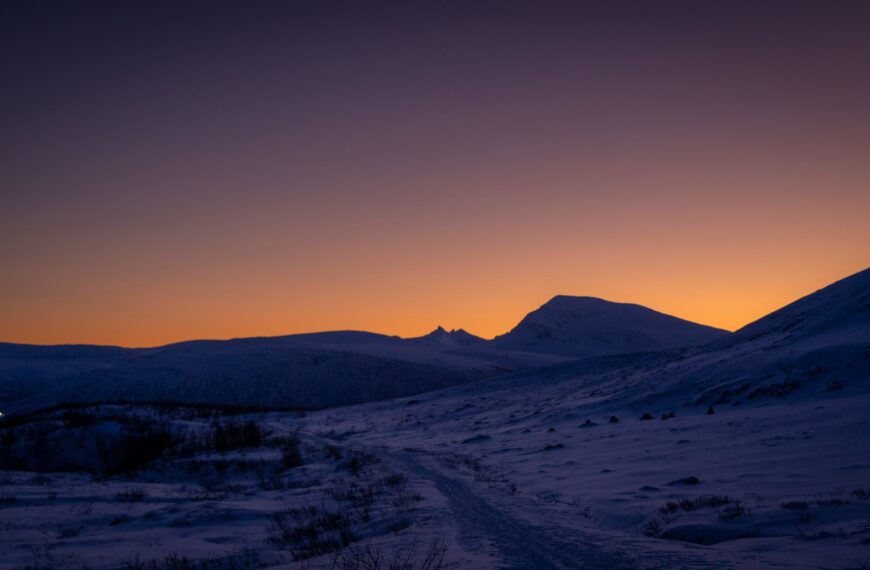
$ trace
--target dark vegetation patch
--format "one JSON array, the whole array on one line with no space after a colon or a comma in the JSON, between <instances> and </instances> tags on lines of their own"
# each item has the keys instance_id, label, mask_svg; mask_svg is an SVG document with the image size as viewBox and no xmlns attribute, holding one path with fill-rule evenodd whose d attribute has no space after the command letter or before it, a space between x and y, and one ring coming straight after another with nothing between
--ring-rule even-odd
<instances>
[{"instance_id":1,"label":"dark vegetation patch","mask_svg":"<svg viewBox=\"0 0 870 570\"><path fill-rule=\"evenodd\" d=\"M413 514L422 497L410 484L408 476L403 473L390 471L373 454L352 450L342 450L341 456L343 460L338 467L338 473L347 473L334 480L324 491L331 502L319 502L282 511L273 516L268 533L268 541L277 547L288 549L295 560L299 561L330 553L343 553L344 549L368 535L402 530L413 524Z\"/></svg>"},{"instance_id":2,"label":"dark vegetation patch","mask_svg":"<svg viewBox=\"0 0 870 570\"><path fill-rule=\"evenodd\" d=\"M121 502L132 503L142 503L148 495L147 489L141 488L130 488L116 494L116 499Z\"/></svg>"},{"instance_id":3,"label":"dark vegetation patch","mask_svg":"<svg viewBox=\"0 0 870 570\"><path fill-rule=\"evenodd\" d=\"M102 405L89 407L81 406L33 414L0 424L0 463L8 470L44 472L86 472L101 478L131 475L147 468L164 470L167 463L204 453L254 449L265 446L280 447L284 468L302 465L298 435L274 437L256 421L237 417L233 412L224 416L224 410L199 407L149 406ZM237 467L244 468L244 461L237 461ZM213 468L222 469L216 461Z\"/></svg>"},{"instance_id":4,"label":"dark vegetation patch","mask_svg":"<svg viewBox=\"0 0 870 570\"><path fill-rule=\"evenodd\" d=\"M90 402L71 402L57 404L22 414L8 414L0 417L0 429L22 425L49 417L60 415L74 415L81 410L81 418L91 416L95 410L117 409L118 413L125 415L125 411L150 409L165 417L169 415L181 419L204 419L273 411L297 412L300 416L304 416L306 409L297 407L265 407L219 403L214 404L204 403L196 403L168 400L150 400L136 401L119 399Z\"/></svg>"},{"instance_id":5,"label":"dark vegetation patch","mask_svg":"<svg viewBox=\"0 0 870 570\"><path fill-rule=\"evenodd\" d=\"M144 560L138 555L121 563L120 570L257 570L272 565L262 559L258 551L252 548L246 548L228 555L214 556L200 559L196 559L174 553L169 554L161 558Z\"/></svg>"},{"instance_id":6,"label":"dark vegetation patch","mask_svg":"<svg viewBox=\"0 0 870 570\"><path fill-rule=\"evenodd\" d=\"M702 544L713 544L720 541L733 539L732 534L738 530L726 531L702 524L686 525L679 527L665 528L684 514L705 510L716 510L719 522L729 522L751 516L751 512L737 500L727 496L717 495L704 495L692 498L686 498L675 501L669 501L659 508L656 516L652 517L642 529L643 533L647 536L680 540ZM690 537L697 535L696 539Z\"/></svg>"},{"instance_id":7,"label":"dark vegetation patch","mask_svg":"<svg viewBox=\"0 0 870 570\"><path fill-rule=\"evenodd\" d=\"M336 570L439 570L443 567L447 546L443 539L435 538L422 553L418 553L417 549L413 547L397 549L391 553L385 553L380 549L370 544L360 546L354 545L342 551L336 556L332 566Z\"/></svg>"},{"instance_id":8,"label":"dark vegetation patch","mask_svg":"<svg viewBox=\"0 0 870 570\"><path fill-rule=\"evenodd\" d=\"M669 513L675 513L681 511L692 512L704 508L714 508L735 503L735 501L729 497L725 496L706 495L689 499L688 498L677 501L669 501L658 510L661 514Z\"/></svg>"}]
</instances>

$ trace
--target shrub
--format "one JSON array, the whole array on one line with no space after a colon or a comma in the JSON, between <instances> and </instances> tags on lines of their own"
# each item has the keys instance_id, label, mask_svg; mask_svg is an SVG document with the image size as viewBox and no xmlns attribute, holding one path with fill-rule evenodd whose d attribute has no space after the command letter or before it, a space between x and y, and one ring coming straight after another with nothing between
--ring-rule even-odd
<instances>
[{"instance_id":1,"label":"shrub","mask_svg":"<svg viewBox=\"0 0 870 570\"><path fill-rule=\"evenodd\" d=\"M406 474L400 473L391 473L382 479L385 486L391 487L397 487L406 485L408 482L408 478Z\"/></svg>"},{"instance_id":2,"label":"shrub","mask_svg":"<svg viewBox=\"0 0 870 570\"><path fill-rule=\"evenodd\" d=\"M726 506L720 511L719 518L722 521L728 521L737 519L746 516L750 514L749 510L742 506L739 501L735 501L734 503Z\"/></svg>"},{"instance_id":3,"label":"shrub","mask_svg":"<svg viewBox=\"0 0 870 570\"><path fill-rule=\"evenodd\" d=\"M147 489L141 488L130 488L116 494L116 498L118 501L130 503L138 503L143 502L148 495Z\"/></svg>"},{"instance_id":4,"label":"shrub","mask_svg":"<svg viewBox=\"0 0 870 570\"><path fill-rule=\"evenodd\" d=\"M375 464L379 462L378 458L373 454L365 452L355 452L341 465L353 475L357 476L367 467Z\"/></svg>"},{"instance_id":5,"label":"shrub","mask_svg":"<svg viewBox=\"0 0 870 570\"><path fill-rule=\"evenodd\" d=\"M725 496L704 495L693 499L682 499L678 501L670 501L660 508L660 513L674 513L680 511L695 511L702 508L712 508L739 503L729 497Z\"/></svg>"},{"instance_id":6,"label":"shrub","mask_svg":"<svg viewBox=\"0 0 870 570\"><path fill-rule=\"evenodd\" d=\"M167 429L163 427L156 427L144 422L125 425L122 429L120 435L114 439L96 439L97 451L101 461L103 472L110 475L133 472L161 457L164 453L175 445L177 438Z\"/></svg>"},{"instance_id":7,"label":"shrub","mask_svg":"<svg viewBox=\"0 0 870 570\"><path fill-rule=\"evenodd\" d=\"M291 468L301 466L303 463L301 452L301 441L297 433L294 432L283 440L284 442L281 448L281 463L286 468Z\"/></svg>"},{"instance_id":8,"label":"shrub","mask_svg":"<svg viewBox=\"0 0 870 570\"><path fill-rule=\"evenodd\" d=\"M239 449L252 448L261 447L264 438L263 430L257 422L251 420L240 422L233 420L221 422L216 422L212 424L211 440L213 448L217 451L222 452Z\"/></svg>"},{"instance_id":9,"label":"shrub","mask_svg":"<svg viewBox=\"0 0 870 570\"><path fill-rule=\"evenodd\" d=\"M396 550L389 556L376 547L370 544L342 550L333 562L333 568L340 570L440 570L443 566L445 555L448 549L443 539L437 538L431 542L422 556L418 557L415 548L400 548Z\"/></svg>"},{"instance_id":10,"label":"shrub","mask_svg":"<svg viewBox=\"0 0 870 570\"><path fill-rule=\"evenodd\" d=\"M356 539L350 529L350 521L340 512L322 511L312 505L284 511L273 516L268 539L275 545L289 547L294 560L302 560L336 551L346 546Z\"/></svg>"},{"instance_id":11,"label":"shrub","mask_svg":"<svg viewBox=\"0 0 870 570\"><path fill-rule=\"evenodd\" d=\"M326 444L324 448L325 453L328 457L337 461L341 459L343 454L342 454L342 449L332 444Z\"/></svg>"}]
</instances>

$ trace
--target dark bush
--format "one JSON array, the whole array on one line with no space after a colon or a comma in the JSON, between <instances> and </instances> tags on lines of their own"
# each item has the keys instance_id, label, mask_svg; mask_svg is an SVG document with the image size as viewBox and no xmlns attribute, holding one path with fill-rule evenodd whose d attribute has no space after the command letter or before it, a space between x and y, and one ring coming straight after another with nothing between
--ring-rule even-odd
<instances>
[{"instance_id":1,"label":"dark bush","mask_svg":"<svg viewBox=\"0 0 870 570\"><path fill-rule=\"evenodd\" d=\"M140 422L123 426L120 435L116 438L104 438L96 440L97 451L102 464L102 472L111 475L133 472L159 458L177 442L177 438L167 429L163 427L156 427L148 423Z\"/></svg>"},{"instance_id":2,"label":"dark bush","mask_svg":"<svg viewBox=\"0 0 870 570\"><path fill-rule=\"evenodd\" d=\"M239 449L252 448L260 447L263 443L264 435L263 430L257 422L251 420L240 422L233 420L217 421L212 424L211 438L213 448L217 451L222 452Z\"/></svg>"},{"instance_id":3,"label":"dark bush","mask_svg":"<svg viewBox=\"0 0 870 570\"><path fill-rule=\"evenodd\" d=\"M144 501L148 494L147 490L143 488L133 488L122 491L116 494L116 499L122 502L133 503L139 503Z\"/></svg>"},{"instance_id":4,"label":"dark bush","mask_svg":"<svg viewBox=\"0 0 870 570\"><path fill-rule=\"evenodd\" d=\"M281 449L281 463L286 468L291 468L303 465L303 462L301 452L301 441L297 433L294 432L285 439Z\"/></svg>"}]
</instances>

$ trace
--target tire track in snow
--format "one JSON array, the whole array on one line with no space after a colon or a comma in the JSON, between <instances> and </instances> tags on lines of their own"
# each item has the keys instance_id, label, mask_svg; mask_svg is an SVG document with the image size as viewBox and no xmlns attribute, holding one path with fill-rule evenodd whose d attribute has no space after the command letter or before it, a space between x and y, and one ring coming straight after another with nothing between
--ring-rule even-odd
<instances>
[{"instance_id":1,"label":"tire track in snow","mask_svg":"<svg viewBox=\"0 0 870 570\"><path fill-rule=\"evenodd\" d=\"M377 448L382 455L387 455L409 472L432 482L440 493L447 499L455 522L459 525L460 541L472 550L478 549L477 542L485 539L494 546L503 562L498 568L502 570L697 570L796 568L823 568L818 566L804 566L747 553L737 554L722 550L679 543L667 543L630 535L621 536L592 534L576 529L563 526L540 526L518 518L507 511L496 507L472 491L467 483L422 465L409 453Z\"/></svg>"},{"instance_id":2,"label":"tire track in snow","mask_svg":"<svg viewBox=\"0 0 870 570\"><path fill-rule=\"evenodd\" d=\"M537 526L521 520L495 507L471 491L464 482L443 475L416 462L409 455L389 454L409 471L432 482L448 502L460 529L460 540L465 543L472 543L479 539L485 539L494 545L505 562L500 568L514 570L553 570L587 568L594 569L632 570L638 567L634 561L624 556L603 550L600 545L581 541L581 536L565 537L565 530Z\"/></svg>"}]
</instances>

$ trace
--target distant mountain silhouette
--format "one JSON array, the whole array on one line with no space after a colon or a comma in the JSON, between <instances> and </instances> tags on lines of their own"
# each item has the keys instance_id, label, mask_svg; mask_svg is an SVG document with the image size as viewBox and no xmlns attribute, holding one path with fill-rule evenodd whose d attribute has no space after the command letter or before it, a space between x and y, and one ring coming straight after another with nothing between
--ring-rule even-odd
<instances>
[{"instance_id":1,"label":"distant mountain silhouette","mask_svg":"<svg viewBox=\"0 0 870 570\"><path fill-rule=\"evenodd\" d=\"M705 344L729 335L727 331L686 321L636 304L616 303L593 297L578 297L559 295L528 315L510 332L495 338L491 345L499 349L549 353L582 357L599 356L670 349Z\"/></svg>"},{"instance_id":2,"label":"distant mountain silhouette","mask_svg":"<svg viewBox=\"0 0 870 570\"><path fill-rule=\"evenodd\" d=\"M484 346L487 342L485 339L471 334L463 329L453 329L448 331L439 325L436 329L424 336L408 339L418 343L431 346L439 346L445 348L465 348L473 346Z\"/></svg>"},{"instance_id":3,"label":"distant mountain silhouette","mask_svg":"<svg viewBox=\"0 0 870 570\"><path fill-rule=\"evenodd\" d=\"M357 331L342 331L228 340L197 340L144 349L77 345L41 346L0 343L0 411L16 413L68 402L166 400L281 408L286 407L324 408L403 396L525 370L529 375L566 374L584 378L584 385L604 389L615 397L647 401L662 398L711 403L784 394L792 390L855 392L866 389L870 363L870 268L805 297L733 333L689 322L637 305L611 302L591 297L557 296L525 317L512 331L488 341L459 329L448 331L440 327L425 336L409 339Z\"/></svg>"}]
</instances>

